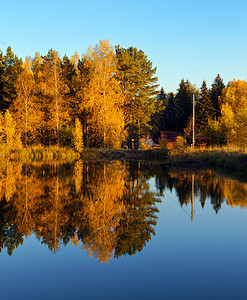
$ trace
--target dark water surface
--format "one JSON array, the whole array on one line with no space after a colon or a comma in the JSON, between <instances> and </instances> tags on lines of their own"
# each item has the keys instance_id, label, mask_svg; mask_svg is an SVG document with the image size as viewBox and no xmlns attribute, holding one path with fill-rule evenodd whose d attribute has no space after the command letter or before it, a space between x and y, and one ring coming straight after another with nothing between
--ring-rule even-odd
<instances>
[{"instance_id":1,"label":"dark water surface","mask_svg":"<svg viewBox=\"0 0 247 300\"><path fill-rule=\"evenodd\" d=\"M1 195L0 208L0 299L247 299L247 183L221 175L209 170L196 171L167 169L163 166L137 162L127 163L118 162L104 163L96 163L79 161L74 164L27 164L4 162L0 163L0 191Z\"/></svg>"}]
</instances>

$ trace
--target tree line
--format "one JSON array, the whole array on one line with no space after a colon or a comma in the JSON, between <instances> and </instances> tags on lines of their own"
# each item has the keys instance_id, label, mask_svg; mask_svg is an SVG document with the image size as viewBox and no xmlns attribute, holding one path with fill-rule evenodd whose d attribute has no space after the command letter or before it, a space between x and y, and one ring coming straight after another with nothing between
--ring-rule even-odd
<instances>
[{"instance_id":1,"label":"tree line","mask_svg":"<svg viewBox=\"0 0 247 300\"><path fill-rule=\"evenodd\" d=\"M247 141L247 82L244 80L232 80L226 86L218 73L209 89L204 80L199 90L187 80L182 79L176 94L170 93L165 93L164 89L162 88L157 98L164 103L165 109L157 113L155 117L154 122L159 130L178 131L184 132L188 136L192 135L192 101L194 93L196 103L195 110L195 133L199 136L209 136L211 144L221 145L224 144L233 144L239 146L245 146Z\"/></svg>"},{"instance_id":2,"label":"tree line","mask_svg":"<svg viewBox=\"0 0 247 300\"><path fill-rule=\"evenodd\" d=\"M45 146L57 144L63 146L73 146L76 150L81 151L83 147L98 148L118 148L122 147L137 148L140 137L151 135L158 138L160 130L184 132L187 136L191 135L192 127L192 96L195 95L196 103L196 135L209 136L211 144L236 144L243 147L247 141L247 82L242 80L234 80L225 85L219 74L215 79L210 89L204 80L200 89L187 80L182 79L176 93L166 93L163 88L159 92L157 81L156 70L143 51L133 47L123 48L119 45L114 47L107 41L101 41L94 47L89 47L88 52L80 56L76 52L70 59L66 55L61 59L57 51L50 49L45 57L36 52L34 58L28 57L23 61L14 54L11 47L7 48L5 56L0 50L0 144L5 145L9 148L40 144Z\"/></svg>"},{"instance_id":3,"label":"tree line","mask_svg":"<svg viewBox=\"0 0 247 300\"><path fill-rule=\"evenodd\" d=\"M42 56L37 52L34 58L27 57L24 62L13 53L11 47L7 47L6 56L0 51L0 82L1 140L7 144L14 138L17 144L30 145L34 144L51 145L56 143L63 146L75 146L77 150L87 147L119 148L125 143L131 147L133 139L136 145L139 137L150 129L149 122L156 109L157 87L157 78L155 74L156 70L143 51L132 47L125 49L119 46L112 47L107 40L99 42L95 47L89 47L88 52L80 57L76 52L70 59L66 55L61 59L55 50L50 49L47 55ZM12 124L9 129L6 118L11 119Z\"/></svg>"}]
</instances>

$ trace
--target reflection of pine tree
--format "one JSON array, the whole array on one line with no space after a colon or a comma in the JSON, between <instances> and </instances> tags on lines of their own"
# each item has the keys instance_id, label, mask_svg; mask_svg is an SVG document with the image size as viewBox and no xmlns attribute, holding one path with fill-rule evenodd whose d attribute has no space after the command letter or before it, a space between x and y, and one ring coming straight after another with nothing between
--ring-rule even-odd
<instances>
[{"instance_id":1,"label":"reflection of pine tree","mask_svg":"<svg viewBox=\"0 0 247 300\"><path fill-rule=\"evenodd\" d=\"M210 199L212 205L216 213L218 212L221 207L222 203L224 202L225 194L224 192L225 188L224 180L216 174L209 171L197 171L195 174L195 196L199 197L202 208L205 206L206 199ZM161 193L166 188L173 189L174 187L178 195L179 201L181 206L186 205L191 202L191 198L192 192L191 188L192 184L192 180L191 171L177 170L170 171L164 170L158 173L159 176L156 180L157 186L161 187Z\"/></svg>"},{"instance_id":2,"label":"reflection of pine tree","mask_svg":"<svg viewBox=\"0 0 247 300\"><path fill-rule=\"evenodd\" d=\"M0 202L0 252L5 248L7 248L7 253L11 256L13 252L19 245L23 243L23 239L22 234L17 228L15 225L15 222L16 210L12 205L12 204L7 202L3 197Z\"/></svg>"},{"instance_id":3,"label":"reflection of pine tree","mask_svg":"<svg viewBox=\"0 0 247 300\"><path fill-rule=\"evenodd\" d=\"M126 209L120 222L120 224L117 230L118 237L115 252L115 257L119 258L122 255L132 255L139 251L139 253L151 238L151 234L155 234L154 227L157 223L157 213L159 212L156 206L157 199L155 198L154 194L149 191L149 186L147 182L149 178L145 177L145 173L142 173L142 169L140 169L140 162L135 163L130 163L130 169L129 180L127 184L128 192L125 197Z\"/></svg>"}]
</instances>

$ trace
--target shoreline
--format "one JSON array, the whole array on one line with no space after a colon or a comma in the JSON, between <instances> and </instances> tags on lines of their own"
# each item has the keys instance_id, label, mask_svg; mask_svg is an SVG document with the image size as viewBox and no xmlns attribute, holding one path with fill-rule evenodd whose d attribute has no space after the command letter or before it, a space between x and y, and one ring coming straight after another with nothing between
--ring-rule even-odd
<instances>
[{"instance_id":1,"label":"shoreline","mask_svg":"<svg viewBox=\"0 0 247 300\"><path fill-rule=\"evenodd\" d=\"M196 167L200 168L209 166L213 166L234 171L247 171L247 154L244 150L238 149L223 148L217 149L198 149L192 150L191 148L171 149L173 150L164 149L134 150L126 150L122 149L118 150L106 149L84 149L80 153L71 148L64 148L55 146L45 147L33 147L18 149L13 149L8 151L4 151L1 148L1 160L19 161L42 161L51 162L63 160L64 161L72 162L79 159L93 161L101 160L108 161L116 160L125 161L148 161L156 163L162 163L168 166L173 165L179 165L187 167Z\"/></svg>"}]
</instances>

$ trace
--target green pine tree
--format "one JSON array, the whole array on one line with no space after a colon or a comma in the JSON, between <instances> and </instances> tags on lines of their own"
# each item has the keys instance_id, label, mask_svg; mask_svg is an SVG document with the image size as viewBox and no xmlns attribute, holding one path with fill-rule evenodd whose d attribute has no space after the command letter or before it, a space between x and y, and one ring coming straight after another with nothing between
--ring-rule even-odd
<instances>
[{"instance_id":1,"label":"green pine tree","mask_svg":"<svg viewBox=\"0 0 247 300\"><path fill-rule=\"evenodd\" d=\"M207 82L203 81L200 91L200 100L196 107L196 120L197 132L202 135L204 135L208 125L208 120L210 119L214 119L215 113L212 102L210 96L209 90L207 88L206 83Z\"/></svg>"},{"instance_id":2,"label":"green pine tree","mask_svg":"<svg viewBox=\"0 0 247 300\"><path fill-rule=\"evenodd\" d=\"M176 127L178 131L182 131L187 125L189 118L192 114L192 94L196 92L194 87L188 80L186 81L182 79L178 89L178 91L175 97L174 102L177 108L176 123Z\"/></svg>"},{"instance_id":3,"label":"green pine tree","mask_svg":"<svg viewBox=\"0 0 247 300\"><path fill-rule=\"evenodd\" d=\"M149 124L151 117L155 112L157 108L156 104L158 91L157 90L157 76L155 78L156 68L153 68L152 64L142 50L138 50L134 47L130 47L127 49L122 48L118 45L116 48L116 54L118 62L118 76L125 98L124 108L125 124L128 134L128 140L129 146L133 146L132 140L135 140L135 147L137 147L137 143L140 136L146 133L150 128Z\"/></svg>"},{"instance_id":4,"label":"green pine tree","mask_svg":"<svg viewBox=\"0 0 247 300\"><path fill-rule=\"evenodd\" d=\"M213 83L210 92L210 96L213 106L215 110L215 116L217 121L220 116L221 116L219 104L219 97L223 96L222 95L222 92L225 87L225 85L219 74L218 74Z\"/></svg>"},{"instance_id":5,"label":"green pine tree","mask_svg":"<svg viewBox=\"0 0 247 300\"><path fill-rule=\"evenodd\" d=\"M4 78L5 67L4 62L4 56L2 51L0 51L0 103L3 103L3 94Z\"/></svg>"},{"instance_id":6,"label":"green pine tree","mask_svg":"<svg viewBox=\"0 0 247 300\"><path fill-rule=\"evenodd\" d=\"M2 71L0 71L0 72L4 74L0 74L1 78L2 89L1 94L0 110L4 111L9 108L15 98L17 93L16 90L16 81L19 75L22 71L22 60L17 57L12 51L11 47L9 46L6 51L6 55L3 58L2 63L1 60L1 56L0 59L0 63ZM4 73L3 71L4 68Z\"/></svg>"}]
</instances>

